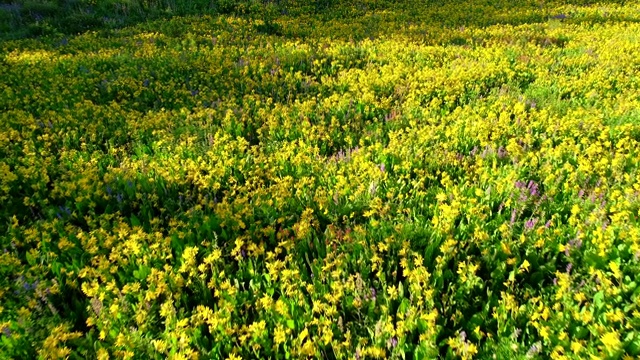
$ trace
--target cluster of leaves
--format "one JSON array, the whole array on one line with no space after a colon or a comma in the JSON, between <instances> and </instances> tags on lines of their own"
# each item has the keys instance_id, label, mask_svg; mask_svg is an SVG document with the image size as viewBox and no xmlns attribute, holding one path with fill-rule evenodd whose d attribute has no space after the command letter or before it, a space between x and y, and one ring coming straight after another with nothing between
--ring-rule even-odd
<instances>
[{"instance_id":1,"label":"cluster of leaves","mask_svg":"<svg viewBox=\"0 0 640 360\"><path fill-rule=\"evenodd\" d=\"M506 1L443 2L439 7L407 0L392 10L341 5L322 15L275 16L281 35L265 33L263 18L205 15L145 23L111 32L1 42L0 50L0 358L138 358L142 359L249 358L554 358L632 358L640 355L640 226L640 161L640 5L632 4L525 3L515 6ZM365 14L347 22L340 17L359 11Z\"/></svg>"}]
</instances>

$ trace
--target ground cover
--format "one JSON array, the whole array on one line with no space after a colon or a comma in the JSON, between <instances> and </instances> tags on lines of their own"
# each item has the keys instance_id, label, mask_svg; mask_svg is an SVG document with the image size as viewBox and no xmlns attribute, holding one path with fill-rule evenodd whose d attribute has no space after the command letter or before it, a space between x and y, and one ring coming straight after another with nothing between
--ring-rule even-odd
<instances>
[{"instance_id":1,"label":"ground cover","mask_svg":"<svg viewBox=\"0 0 640 360\"><path fill-rule=\"evenodd\" d=\"M168 15L115 28L96 23L87 33L54 27L43 35L14 32L0 46L0 358L174 358L523 358L634 358L640 355L640 228L638 224L640 185L640 5L632 2L606 2L408 1L365 1L321 6L269 5L269 15L232 6L228 14Z\"/></svg>"}]
</instances>

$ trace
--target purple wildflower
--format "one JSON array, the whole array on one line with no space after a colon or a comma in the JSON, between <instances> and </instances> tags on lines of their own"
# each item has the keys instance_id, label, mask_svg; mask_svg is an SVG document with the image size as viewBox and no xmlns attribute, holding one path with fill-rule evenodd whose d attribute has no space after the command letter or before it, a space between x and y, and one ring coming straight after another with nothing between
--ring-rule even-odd
<instances>
[{"instance_id":1,"label":"purple wildflower","mask_svg":"<svg viewBox=\"0 0 640 360\"><path fill-rule=\"evenodd\" d=\"M537 219L533 218L531 219L530 219L525 223L525 227L527 230L531 230L536 224L537 223Z\"/></svg>"},{"instance_id":2,"label":"purple wildflower","mask_svg":"<svg viewBox=\"0 0 640 360\"><path fill-rule=\"evenodd\" d=\"M386 170L385 164L384 163L380 163L382 164L379 164L380 171L384 173Z\"/></svg>"},{"instance_id":3,"label":"purple wildflower","mask_svg":"<svg viewBox=\"0 0 640 360\"><path fill-rule=\"evenodd\" d=\"M566 268L566 272L569 274L571 271L573 266L572 263L568 263L570 264L567 264Z\"/></svg>"},{"instance_id":4,"label":"purple wildflower","mask_svg":"<svg viewBox=\"0 0 640 360\"><path fill-rule=\"evenodd\" d=\"M392 348L395 348L397 346L398 342L398 341L397 337L393 336L395 337L392 337L390 341L391 343Z\"/></svg>"},{"instance_id":5,"label":"purple wildflower","mask_svg":"<svg viewBox=\"0 0 640 360\"><path fill-rule=\"evenodd\" d=\"M516 218L516 209L513 209L511 215L511 217L510 222L512 226L515 222Z\"/></svg>"},{"instance_id":6,"label":"purple wildflower","mask_svg":"<svg viewBox=\"0 0 640 360\"><path fill-rule=\"evenodd\" d=\"M540 342L536 342L531 346L526 355L528 357L532 357L540 353L542 349L541 343Z\"/></svg>"},{"instance_id":7,"label":"purple wildflower","mask_svg":"<svg viewBox=\"0 0 640 360\"><path fill-rule=\"evenodd\" d=\"M551 220L548 220L545 224L545 228L549 229L547 228L549 228L551 224Z\"/></svg>"},{"instance_id":8,"label":"purple wildflower","mask_svg":"<svg viewBox=\"0 0 640 360\"><path fill-rule=\"evenodd\" d=\"M372 300L375 301L376 299L376 292L375 288L371 287L370 289Z\"/></svg>"},{"instance_id":9,"label":"purple wildflower","mask_svg":"<svg viewBox=\"0 0 640 360\"><path fill-rule=\"evenodd\" d=\"M505 148L501 146L500 146L498 150L498 156L499 158L503 158L507 156L507 152Z\"/></svg>"}]
</instances>

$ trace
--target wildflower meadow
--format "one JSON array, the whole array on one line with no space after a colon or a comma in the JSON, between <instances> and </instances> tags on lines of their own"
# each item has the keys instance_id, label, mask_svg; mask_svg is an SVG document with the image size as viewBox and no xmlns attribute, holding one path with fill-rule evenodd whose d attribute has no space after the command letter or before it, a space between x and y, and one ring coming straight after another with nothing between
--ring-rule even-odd
<instances>
[{"instance_id":1,"label":"wildflower meadow","mask_svg":"<svg viewBox=\"0 0 640 360\"><path fill-rule=\"evenodd\" d=\"M537 0L308 0L1 1L0 80L0 359L635 359L640 357L640 6L637 1Z\"/></svg>"}]
</instances>

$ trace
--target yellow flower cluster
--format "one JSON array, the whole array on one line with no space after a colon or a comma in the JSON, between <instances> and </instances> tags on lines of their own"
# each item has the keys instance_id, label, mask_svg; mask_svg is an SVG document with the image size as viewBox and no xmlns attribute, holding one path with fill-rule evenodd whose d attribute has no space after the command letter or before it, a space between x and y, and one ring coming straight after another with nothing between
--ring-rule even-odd
<instances>
[{"instance_id":1,"label":"yellow flower cluster","mask_svg":"<svg viewBox=\"0 0 640 360\"><path fill-rule=\"evenodd\" d=\"M104 33L89 32L61 42L57 37L0 42L0 352L11 358L187 359L292 358L547 358L551 359L640 357L640 109L640 6L634 2L579 5L580 1L513 2L445 1L441 7L415 0L393 2L368 0L329 7L324 13L311 15L301 4L274 20L283 29L281 34L263 33L264 20L227 16L178 17Z\"/></svg>"}]
</instances>

